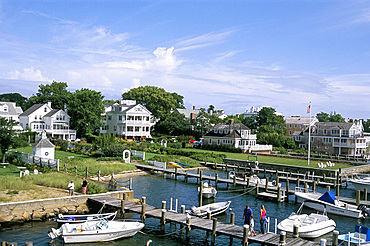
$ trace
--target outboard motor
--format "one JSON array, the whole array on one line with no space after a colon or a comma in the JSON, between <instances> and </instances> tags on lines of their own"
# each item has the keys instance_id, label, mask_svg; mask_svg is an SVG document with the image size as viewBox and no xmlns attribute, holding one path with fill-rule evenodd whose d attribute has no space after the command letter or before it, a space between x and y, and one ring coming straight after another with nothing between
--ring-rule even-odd
<instances>
[{"instance_id":1,"label":"outboard motor","mask_svg":"<svg viewBox=\"0 0 370 246\"><path fill-rule=\"evenodd\" d=\"M364 216L367 217L369 217L370 215L370 208L369 208L365 205L364 204L360 204L357 209L362 211Z\"/></svg>"}]
</instances>

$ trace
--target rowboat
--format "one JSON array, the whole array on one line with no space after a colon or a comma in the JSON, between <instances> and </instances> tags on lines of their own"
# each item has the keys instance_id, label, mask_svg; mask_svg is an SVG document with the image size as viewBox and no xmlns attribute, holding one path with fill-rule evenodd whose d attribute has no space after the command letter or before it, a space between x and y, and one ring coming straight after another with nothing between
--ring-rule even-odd
<instances>
[{"instance_id":1,"label":"rowboat","mask_svg":"<svg viewBox=\"0 0 370 246\"><path fill-rule=\"evenodd\" d=\"M131 221L123 220L125 221L106 220L102 219L98 221L89 221L82 223L72 223L74 224L67 223L63 224L59 229L52 228L48 235L50 238L54 239L60 236L63 238L64 243L74 243L97 242L110 241L115 240L121 238L129 237L133 236L144 227L144 223L140 221Z\"/></svg>"},{"instance_id":2,"label":"rowboat","mask_svg":"<svg viewBox=\"0 0 370 246\"><path fill-rule=\"evenodd\" d=\"M284 231L289 233L293 233L294 227L297 226L298 228L298 233L299 237L304 238L316 238L333 231L336 226L335 220L329 219L325 212L322 214L313 213L309 214L300 214L303 205L303 203L297 213L293 212L290 216L282 221L278 224L278 228L280 231Z\"/></svg>"},{"instance_id":3,"label":"rowboat","mask_svg":"<svg viewBox=\"0 0 370 246\"><path fill-rule=\"evenodd\" d=\"M89 214L81 215L67 215L59 214L57 219L56 220L59 224L68 223L72 224L75 223L82 223L88 221L97 221L102 219L109 220L114 220L117 214L117 210L116 212L108 213Z\"/></svg>"},{"instance_id":4,"label":"rowboat","mask_svg":"<svg viewBox=\"0 0 370 246\"><path fill-rule=\"evenodd\" d=\"M202 190L202 196L206 198L211 198L216 196L217 192L217 190L209 184L206 181L203 185ZM198 192L200 192L201 187L198 187Z\"/></svg>"},{"instance_id":5,"label":"rowboat","mask_svg":"<svg viewBox=\"0 0 370 246\"><path fill-rule=\"evenodd\" d=\"M203 206L197 207L194 206L191 208L192 209L187 211L188 214L200 217L206 217L208 213L210 213L212 217L213 216L220 214L226 211L229 207L231 203L231 201L226 201L228 202L221 202L211 203Z\"/></svg>"}]
</instances>

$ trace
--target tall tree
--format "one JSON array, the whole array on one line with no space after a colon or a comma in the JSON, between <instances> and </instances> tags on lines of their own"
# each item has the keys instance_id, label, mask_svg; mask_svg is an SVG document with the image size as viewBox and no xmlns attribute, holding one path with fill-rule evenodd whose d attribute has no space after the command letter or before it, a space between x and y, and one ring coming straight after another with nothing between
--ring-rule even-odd
<instances>
[{"instance_id":1,"label":"tall tree","mask_svg":"<svg viewBox=\"0 0 370 246\"><path fill-rule=\"evenodd\" d=\"M35 104L41 104L46 103L50 101L52 104L52 108L55 109L64 109L64 106L68 104L69 100L70 100L71 94L67 89L68 86L66 82L58 82L54 81L50 84L43 85L43 84L39 85L39 89L37 93L29 98L27 105L27 109L28 108Z\"/></svg>"},{"instance_id":2,"label":"tall tree","mask_svg":"<svg viewBox=\"0 0 370 246\"><path fill-rule=\"evenodd\" d=\"M9 120L5 118L1 117L0 118L0 149L2 156L2 161L4 164L5 160L5 153L16 140L17 138L15 130L12 128L18 124L13 120Z\"/></svg>"},{"instance_id":3,"label":"tall tree","mask_svg":"<svg viewBox=\"0 0 370 246\"><path fill-rule=\"evenodd\" d=\"M285 126L285 122L283 117L275 114L275 109L270 107L263 107L258 113L257 119L258 131L259 132L276 132L276 133L284 135L286 130Z\"/></svg>"},{"instance_id":4,"label":"tall tree","mask_svg":"<svg viewBox=\"0 0 370 246\"><path fill-rule=\"evenodd\" d=\"M329 115L328 113L320 112L321 113L317 113L316 117L319 121L320 122L327 122L331 121L329 119Z\"/></svg>"},{"instance_id":5,"label":"tall tree","mask_svg":"<svg viewBox=\"0 0 370 246\"><path fill-rule=\"evenodd\" d=\"M176 104L176 108L186 109L185 108L183 99L185 98L183 96L178 94L175 92L171 93L171 94L175 100L177 105Z\"/></svg>"},{"instance_id":6,"label":"tall tree","mask_svg":"<svg viewBox=\"0 0 370 246\"><path fill-rule=\"evenodd\" d=\"M0 101L13 102L15 102L17 106L19 106L24 110L26 109L26 105L27 99L28 98L24 97L18 93L7 93L5 94L1 94L0 97Z\"/></svg>"},{"instance_id":7,"label":"tall tree","mask_svg":"<svg viewBox=\"0 0 370 246\"><path fill-rule=\"evenodd\" d=\"M186 119L184 115L179 113L176 109L175 111L163 119L160 120L155 126L155 132L158 133L170 135L177 135L175 136L184 135L189 135L191 131L191 128L190 123L188 119Z\"/></svg>"},{"instance_id":8,"label":"tall tree","mask_svg":"<svg viewBox=\"0 0 370 246\"><path fill-rule=\"evenodd\" d=\"M162 88L151 86L140 87L134 88L122 94L122 100L136 100L137 103L141 104L147 108L153 114L155 118L159 119L163 119L163 118L171 113L171 110L176 108L178 104L177 102L171 93L167 92Z\"/></svg>"},{"instance_id":9,"label":"tall tree","mask_svg":"<svg viewBox=\"0 0 370 246\"><path fill-rule=\"evenodd\" d=\"M370 132L370 119L365 120L367 121L363 120L364 133L365 132Z\"/></svg>"},{"instance_id":10,"label":"tall tree","mask_svg":"<svg viewBox=\"0 0 370 246\"><path fill-rule=\"evenodd\" d=\"M71 98L68 104L68 113L71 118L71 127L77 130L77 137L86 137L97 134L98 129L101 125L101 116L104 112L104 105L102 101L104 97L101 94L101 92L97 92L89 89L84 88L79 90L72 94Z\"/></svg>"},{"instance_id":11,"label":"tall tree","mask_svg":"<svg viewBox=\"0 0 370 246\"><path fill-rule=\"evenodd\" d=\"M334 114L330 115L330 122L345 122L345 119L339 114Z\"/></svg>"},{"instance_id":12,"label":"tall tree","mask_svg":"<svg viewBox=\"0 0 370 246\"><path fill-rule=\"evenodd\" d=\"M208 113L214 112L215 108L215 106L213 105L209 105L209 108L207 110Z\"/></svg>"}]
</instances>

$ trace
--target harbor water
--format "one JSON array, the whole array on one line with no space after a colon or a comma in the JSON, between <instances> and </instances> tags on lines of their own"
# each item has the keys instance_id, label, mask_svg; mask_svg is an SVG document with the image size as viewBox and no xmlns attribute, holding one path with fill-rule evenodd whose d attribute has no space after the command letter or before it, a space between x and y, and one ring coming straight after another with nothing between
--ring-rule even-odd
<instances>
[{"instance_id":1,"label":"harbor water","mask_svg":"<svg viewBox=\"0 0 370 246\"><path fill-rule=\"evenodd\" d=\"M203 204L222 201L232 201L230 208L232 208L222 215L216 216L220 222L230 223L230 213L235 213L235 224L242 226L243 222L242 217L245 206L248 205L252 208L255 219L255 230L260 231L259 218L259 210L262 203L267 211L267 216L270 217L270 231L274 233L275 227L275 218L279 222L287 217L293 212L297 211L300 205L294 202L294 196L291 196L289 202L278 203L273 201L258 199L254 196L254 191L243 190L243 187L233 187L231 184L228 189L226 184L218 183L218 191L216 199L203 199ZM188 183L184 182L184 177L179 176L177 182L172 175L163 176L160 174L153 174L155 175L133 177L133 187L135 199L145 196L148 204L160 208L163 200L167 202L167 209L170 209L170 199L173 198L172 209L175 209L176 198L179 212L181 205L185 205L187 209L199 205L198 194L198 186L196 178L189 178ZM152 240L151 246L160 245L172 246L179 245L211 245L211 236L207 236L206 232L195 229L190 232L190 242L186 243L184 232L179 225L167 223L164 232L160 229L160 223L158 219L150 218L145 219L145 228L133 237L104 243L86 243L80 245L108 245L112 246L119 245L145 245L148 240ZM47 234L51 227L57 227L56 222L50 221L45 222L30 222L20 225L15 225L9 228L0 228L0 241L15 242L22 246L26 242L33 242L33 245L64 245L61 240L50 241ZM342 234L354 230L355 225L359 225L370 226L370 218L366 219L356 219L343 217L329 214L329 218L333 219L337 224L336 229ZM235 238L230 244L230 238L222 235L217 237L215 245L240 245L241 241ZM340 196L355 197L355 192L349 185L348 189L343 187L340 192ZM136 219L140 219L140 215L126 213L125 218ZM214 172L204 170L202 175L210 175L214 176ZM219 171L218 174L220 178L226 178L227 173ZM323 193L326 189L322 187L316 187L316 191ZM306 208L301 212L306 213L316 212ZM290 188L294 190L295 184L290 184ZM323 237L325 238L331 238L331 233ZM285 187L284 181L281 186Z\"/></svg>"}]
</instances>

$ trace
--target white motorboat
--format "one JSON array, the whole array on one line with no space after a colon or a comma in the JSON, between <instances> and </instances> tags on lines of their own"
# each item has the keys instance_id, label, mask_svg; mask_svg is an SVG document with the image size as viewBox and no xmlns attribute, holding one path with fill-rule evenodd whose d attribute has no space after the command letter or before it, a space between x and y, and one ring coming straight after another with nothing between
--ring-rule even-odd
<instances>
[{"instance_id":1,"label":"white motorboat","mask_svg":"<svg viewBox=\"0 0 370 246\"><path fill-rule=\"evenodd\" d=\"M370 232L369 228L362 226L356 225L355 227L355 231L354 233L350 233L338 235L338 240L342 243L340 244L345 243L344 245L355 245L370 246Z\"/></svg>"},{"instance_id":2,"label":"white motorboat","mask_svg":"<svg viewBox=\"0 0 370 246\"><path fill-rule=\"evenodd\" d=\"M203 185L202 194L203 197L207 198L211 198L216 196L217 192L217 190L209 184L206 181ZM198 192L200 191L200 187L198 187Z\"/></svg>"},{"instance_id":3,"label":"white motorboat","mask_svg":"<svg viewBox=\"0 0 370 246\"><path fill-rule=\"evenodd\" d=\"M349 181L353 186L355 190L359 190L363 191L366 187L368 193L370 193L370 176L364 176L356 175L355 177L347 179L349 180Z\"/></svg>"},{"instance_id":4,"label":"white motorboat","mask_svg":"<svg viewBox=\"0 0 370 246\"><path fill-rule=\"evenodd\" d=\"M303 205L303 203L301 207L296 214L294 211L290 216L282 221L278 224L278 228L280 231L284 231L288 233L293 233L294 224L298 226L298 231L299 237L304 238L316 238L333 231L336 226L335 220L329 219L325 212L322 214L313 213L309 214L300 214L299 210L300 211Z\"/></svg>"},{"instance_id":5,"label":"white motorboat","mask_svg":"<svg viewBox=\"0 0 370 246\"><path fill-rule=\"evenodd\" d=\"M231 203L231 201L226 201L228 202L219 202L213 203L198 207L193 206L191 209L191 210L186 211L191 215L192 215L200 217L206 217L209 211L211 214L211 216L214 216L222 213L226 211L229 207Z\"/></svg>"},{"instance_id":6,"label":"white motorboat","mask_svg":"<svg viewBox=\"0 0 370 246\"><path fill-rule=\"evenodd\" d=\"M305 206L323 212L325 208L326 212L343 216L355 218L363 218L368 216L369 210L364 205L357 206L340 201L336 198L333 191L327 191L323 194L319 193L308 192L304 192L300 189L296 189L295 193L296 199L297 197L297 202L304 202Z\"/></svg>"},{"instance_id":7,"label":"white motorboat","mask_svg":"<svg viewBox=\"0 0 370 246\"><path fill-rule=\"evenodd\" d=\"M63 237L64 243L74 243L95 242L112 241L121 238L130 237L134 235L144 227L144 223L137 221L109 221L102 219L98 221L89 221L82 223L76 223L72 224L66 223L62 225L59 229L52 228L48 235L49 237L53 239L59 236Z\"/></svg>"},{"instance_id":8,"label":"white motorboat","mask_svg":"<svg viewBox=\"0 0 370 246\"><path fill-rule=\"evenodd\" d=\"M82 223L88 221L97 221L103 219L110 220L114 220L117 214L117 210L116 212L108 213L89 214L81 215L67 215L59 214L57 219L56 220L57 222L61 224L66 223Z\"/></svg>"},{"instance_id":9,"label":"white motorboat","mask_svg":"<svg viewBox=\"0 0 370 246\"><path fill-rule=\"evenodd\" d=\"M262 179L257 176L259 175L253 174L255 175L250 175L250 173L246 172L240 172L230 171L229 174L230 179L234 179L234 176L236 180L240 180L243 181L247 179L244 179L244 175L245 176L249 178L251 184L259 184L265 186L266 184L266 179ZM273 181L269 181L268 184L270 186L276 186L276 182L274 179ZM279 187L281 187L281 185L279 182Z\"/></svg>"}]
</instances>

